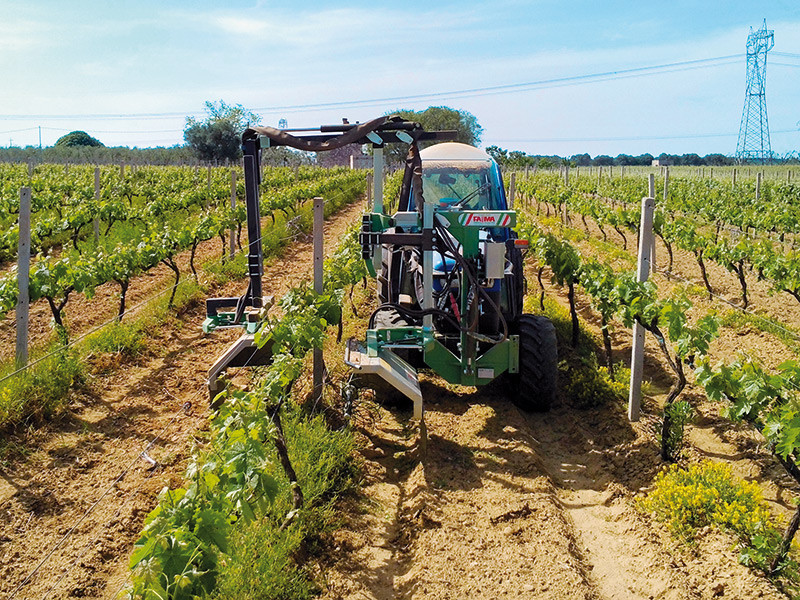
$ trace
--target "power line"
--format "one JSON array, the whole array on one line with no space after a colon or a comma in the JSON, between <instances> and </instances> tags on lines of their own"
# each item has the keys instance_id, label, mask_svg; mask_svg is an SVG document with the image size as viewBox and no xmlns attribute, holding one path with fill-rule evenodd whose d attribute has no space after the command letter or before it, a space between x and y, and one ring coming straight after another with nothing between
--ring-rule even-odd
<instances>
[{"instance_id":1,"label":"power line","mask_svg":"<svg viewBox=\"0 0 800 600\"><path fill-rule=\"evenodd\" d=\"M30 127L28 128L16 129L12 130L0 131L0 135L4 134L21 132L28 131L34 131L38 128L34 127Z\"/></svg>"},{"instance_id":2,"label":"power line","mask_svg":"<svg viewBox=\"0 0 800 600\"><path fill-rule=\"evenodd\" d=\"M356 101L276 107L256 108L257 112L293 112L304 110L358 106L368 106L393 102L406 102L476 97L569 86L665 73L718 66L740 59L742 55L737 54L719 57L678 62L634 68L527 82L454 91Z\"/></svg>"},{"instance_id":3,"label":"power line","mask_svg":"<svg viewBox=\"0 0 800 600\"><path fill-rule=\"evenodd\" d=\"M676 62L572 76L538 80L534 81L422 94L324 103L257 107L252 110L260 113L291 112L340 108L365 107L401 102L414 102L505 94L614 80L720 66L741 59L741 53L724 56ZM23 119L161 119L181 118L199 113L191 111L183 112L133 113L57 114L38 114L34 115L0 114L0 119L16 120Z\"/></svg>"},{"instance_id":4,"label":"power line","mask_svg":"<svg viewBox=\"0 0 800 600\"><path fill-rule=\"evenodd\" d=\"M142 134L165 133L174 133L178 132L182 133L183 129L171 129L149 130L103 130L91 129L91 133L107 133L130 134ZM72 131L71 129L65 128L41 126L43 130L62 131ZM32 130L37 128L28 128Z\"/></svg>"}]
</instances>

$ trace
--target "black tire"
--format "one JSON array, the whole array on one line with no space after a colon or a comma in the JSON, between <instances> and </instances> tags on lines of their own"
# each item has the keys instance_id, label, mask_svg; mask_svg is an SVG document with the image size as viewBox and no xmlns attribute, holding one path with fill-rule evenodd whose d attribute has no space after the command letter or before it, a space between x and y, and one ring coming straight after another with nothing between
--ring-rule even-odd
<instances>
[{"instance_id":1,"label":"black tire","mask_svg":"<svg viewBox=\"0 0 800 600\"><path fill-rule=\"evenodd\" d=\"M378 300L380 304L391 303L397 302L399 294L401 267L402 269L402 251L393 245L386 244L382 246L381 258L382 258L381 268L377 275L377 282L376 286L377 290ZM399 231L395 228L388 228L385 233L396 233Z\"/></svg>"},{"instance_id":2,"label":"black tire","mask_svg":"<svg viewBox=\"0 0 800 600\"><path fill-rule=\"evenodd\" d=\"M557 394L558 376L558 354L555 328L550 320L543 316L522 314L518 322L518 331L520 339L519 364L519 372L509 376L510 394L515 404L523 410L531 412L547 412L555 402Z\"/></svg>"},{"instance_id":3,"label":"black tire","mask_svg":"<svg viewBox=\"0 0 800 600\"><path fill-rule=\"evenodd\" d=\"M389 302L391 296L390 292L389 271L389 266L386 254L387 254L384 250L382 257L382 262L381 269L377 276L376 286L378 299L379 304L384 304Z\"/></svg>"}]
</instances>

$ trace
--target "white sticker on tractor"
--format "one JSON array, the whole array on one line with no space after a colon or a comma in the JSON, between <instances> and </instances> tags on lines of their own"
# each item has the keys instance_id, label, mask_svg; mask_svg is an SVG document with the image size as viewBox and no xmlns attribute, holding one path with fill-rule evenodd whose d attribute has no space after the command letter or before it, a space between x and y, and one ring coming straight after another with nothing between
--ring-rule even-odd
<instances>
[{"instance_id":1,"label":"white sticker on tractor","mask_svg":"<svg viewBox=\"0 0 800 600\"><path fill-rule=\"evenodd\" d=\"M462 226L483 227L503 227L508 225L511 220L510 214L496 213L480 213L466 213L459 218L459 221Z\"/></svg>"}]
</instances>

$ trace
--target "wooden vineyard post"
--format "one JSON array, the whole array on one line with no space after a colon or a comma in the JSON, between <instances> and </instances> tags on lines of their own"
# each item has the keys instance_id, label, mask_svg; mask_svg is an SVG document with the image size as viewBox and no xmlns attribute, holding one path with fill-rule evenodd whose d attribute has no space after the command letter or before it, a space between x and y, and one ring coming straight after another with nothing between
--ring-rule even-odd
<instances>
[{"instance_id":1,"label":"wooden vineyard post","mask_svg":"<svg viewBox=\"0 0 800 600\"><path fill-rule=\"evenodd\" d=\"M757 203L760 200L761 194L762 174L763 173L759 171L756 175L756 180L755 199Z\"/></svg>"},{"instance_id":2,"label":"wooden vineyard post","mask_svg":"<svg viewBox=\"0 0 800 600\"><path fill-rule=\"evenodd\" d=\"M233 168L231 171L231 189L230 206L232 213L236 210L237 196L237 176L236 172ZM229 259L233 259L236 252L236 230L232 227L229 231Z\"/></svg>"},{"instance_id":3,"label":"wooden vineyard post","mask_svg":"<svg viewBox=\"0 0 800 600\"><path fill-rule=\"evenodd\" d=\"M732 172L732 187L735 188L736 186L737 169L735 167Z\"/></svg>"},{"instance_id":4,"label":"wooden vineyard post","mask_svg":"<svg viewBox=\"0 0 800 600\"><path fill-rule=\"evenodd\" d=\"M656 273L656 241L654 233L651 233L651 241L650 260L652 273ZM653 199L655 204L655 176L653 173L649 173L649 197Z\"/></svg>"},{"instance_id":5,"label":"wooden vineyard post","mask_svg":"<svg viewBox=\"0 0 800 600\"><path fill-rule=\"evenodd\" d=\"M208 164L207 171L207 187L208 193L206 199L205 206L205 210L208 211L210 206L211 195L212 185L212 167Z\"/></svg>"},{"instance_id":6,"label":"wooden vineyard post","mask_svg":"<svg viewBox=\"0 0 800 600\"><path fill-rule=\"evenodd\" d=\"M564 182L566 186L569 186L569 165L565 165L564 168Z\"/></svg>"},{"instance_id":7,"label":"wooden vineyard post","mask_svg":"<svg viewBox=\"0 0 800 600\"><path fill-rule=\"evenodd\" d=\"M122 162L120 164L120 178L121 180L124 179L125 175L125 164L126 163Z\"/></svg>"},{"instance_id":8,"label":"wooden vineyard post","mask_svg":"<svg viewBox=\"0 0 800 600\"><path fill-rule=\"evenodd\" d=\"M508 209L512 209L514 205L515 200L516 182L516 172L512 172L510 176L509 188L508 193Z\"/></svg>"},{"instance_id":9,"label":"wooden vineyard post","mask_svg":"<svg viewBox=\"0 0 800 600\"><path fill-rule=\"evenodd\" d=\"M29 281L30 259L30 226L31 204L31 187L22 187L20 191L19 226L18 261L17 273L18 293L16 308L16 362L17 368L25 367L28 362L28 333L29 311Z\"/></svg>"},{"instance_id":10,"label":"wooden vineyard post","mask_svg":"<svg viewBox=\"0 0 800 600\"><path fill-rule=\"evenodd\" d=\"M598 171L598 184L600 184L602 177L602 173L603 167L601 166L599 166Z\"/></svg>"},{"instance_id":11,"label":"wooden vineyard post","mask_svg":"<svg viewBox=\"0 0 800 600\"><path fill-rule=\"evenodd\" d=\"M322 197L315 197L313 201L313 267L314 289L315 293L322 294L324 290L323 285L323 270L324 258L323 237L324 215L324 202ZM322 348L314 348L313 353L313 397L316 402L322 398L324 365Z\"/></svg>"},{"instance_id":12,"label":"wooden vineyard post","mask_svg":"<svg viewBox=\"0 0 800 600\"><path fill-rule=\"evenodd\" d=\"M628 417L631 422L638 421L640 416L641 396L641 384L642 380L645 331L641 324L635 321L633 329L633 344L631 364L631 374L629 394ZM638 257L637 277L638 281L643 282L647 280L650 269L653 234L653 218L655 202L653 197L647 197L642 200ZM651 194L653 188L651 178Z\"/></svg>"},{"instance_id":13,"label":"wooden vineyard post","mask_svg":"<svg viewBox=\"0 0 800 600\"><path fill-rule=\"evenodd\" d=\"M94 175L94 182L95 194L94 198L98 205L97 207L99 210L99 203L101 195L100 174L100 168L95 166ZM96 246L99 242L100 223L99 216L95 216L93 222L94 240Z\"/></svg>"}]
</instances>

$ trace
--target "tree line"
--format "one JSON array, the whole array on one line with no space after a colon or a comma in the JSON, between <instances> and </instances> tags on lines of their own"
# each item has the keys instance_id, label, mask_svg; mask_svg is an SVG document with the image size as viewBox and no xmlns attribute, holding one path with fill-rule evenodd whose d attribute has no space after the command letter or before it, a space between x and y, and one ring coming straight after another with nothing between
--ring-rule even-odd
<instances>
[{"instance_id":1,"label":"tree line","mask_svg":"<svg viewBox=\"0 0 800 600\"><path fill-rule=\"evenodd\" d=\"M261 124L261 117L240 104L228 104L221 100L205 102L206 117L202 120L187 116L184 129L184 144L170 147L139 148L121 147L107 147L84 131L73 131L59 139L53 147L41 148L33 146L0 148L0 162L68 163L113 164L117 163L167 165L196 164L227 165L238 161L241 156L241 134L247 127ZM503 166L509 168L569 166L650 166L656 158L660 164L698 166L720 166L737 164L733 157L717 153L703 156L693 153L678 155L663 153L657 156L647 153L638 155L620 154L615 157L604 155L591 156L587 153L568 156L528 154L517 150L508 150L492 145L485 150ZM443 106L433 106L421 111L399 109L387 112L421 123L427 131L452 130L457 132L457 141L476 146L480 144L483 129L475 116L466 111ZM262 163L272 166L295 166L314 163L316 159L313 153L298 152L284 147L266 149L262 156ZM385 158L390 165L402 165L407 150L405 144L388 144ZM773 162L795 164L800 163L797 151L782 157L774 157Z\"/></svg>"},{"instance_id":2,"label":"tree line","mask_svg":"<svg viewBox=\"0 0 800 600\"><path fill-rule=\"evenodd\" d=\"M620 154L615 157L607 155L598 155L593 157L587 153L568 156L527 154L521 151L507 150L494 145L486 148L487 152L504 167L515 168L535 167L546 168L564 165L575 167L602 166L651 166L654 160L658 160L660 165L689 166L726 166L738 164L735 157L718 153L714 153L701 156L695 153L677 154L662 153L656 156L648 153L638 155ZM794 152L786 155L773 157L772 162L776 164L800 164L800 156Z\"/></svg>"}]
</instances>

